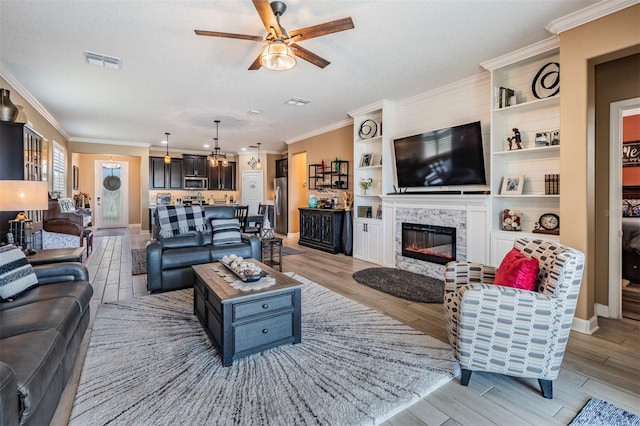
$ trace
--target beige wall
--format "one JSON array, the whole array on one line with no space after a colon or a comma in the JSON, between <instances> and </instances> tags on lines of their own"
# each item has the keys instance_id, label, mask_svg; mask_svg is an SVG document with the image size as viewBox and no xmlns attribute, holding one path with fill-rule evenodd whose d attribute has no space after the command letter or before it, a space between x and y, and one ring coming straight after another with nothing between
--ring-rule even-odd
<instances>
[{"instance_id":1,"label":"beige wall","mask_svg":"<svg viewBox=\"0 0 640 426\"><path fill-rule=\"evenodd\" d=\"M143 230L149 230L148 206L149 176L149 152L147 147L140 147L80 142L68 142L69 152L78 154L81 162L80 171L80 185L84 193L83 181L93 182L94 178L93 161L97 159L106 160L112 157L116 160L129 162L129 224L140 224ZM95 200L92 196L92 205Z\"/></svg>"},{"instance_id":2,"label":"beige wall","mask_svg":"<svg viewBox=\"0 0 640 426\"><path fill-rule=\"evenodd\" d=\"M595 179L594 86L593 59L636 46L640 41L640 4L567 31L560 35L560 54L562 89L560 108L562 142L560 146L561 182L560 214L569 225L562 226L561 242L585 252L586 257L586 268L576 313L576 318L588 320L594 317L596 256L595 244ZM606 258L598 261L606 262Z\"/></svg>"},{"instance_id":3,"label":"beige wall","mask_svg":"<svg viewBox=\"0 0 640 426\"><path fill-rule=\"evenodd\" d=\"M610 190L620 191L620 188L612 188L609 181L610 171L610 158L611 146L619 141L610 141L610 103L637 97L640 97L640 53L600 64L595 67L595 213L595 265L595 303L608 305L609 287L608 283L609 271L609 262L598 260L608 258L609 250L609 211L620 211L609 204ZM636 168L626 167L630 170Z\"/></svg>"},{"instance_id":4,"label":"beige wall","mask_svg":"<svg viewBox=\"0 0 640 426\"><path fill-rule=\"evenodd\" d=\"M307 191L305 183L308 179L308 164L319 164L322 160L329 162L337 158L349 161L349 192L353 192L354 183L353 178L353 124L288 145L289 167L289 233L299 232L299 215L298 208L307 206L307 195L314 194L323 197L318 191ZM298 163L303 157L297 154L306 153L306 164L302 165ZM340 200L345 191L336 191Z\"/></svg>"}]
</instances>

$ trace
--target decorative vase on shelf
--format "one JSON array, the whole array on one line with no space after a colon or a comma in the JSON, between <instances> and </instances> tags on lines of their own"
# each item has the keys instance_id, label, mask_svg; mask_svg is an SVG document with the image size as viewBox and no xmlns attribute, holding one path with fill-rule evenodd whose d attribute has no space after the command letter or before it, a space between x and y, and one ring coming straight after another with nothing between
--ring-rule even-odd
<instances>
[{"instance_id":1,"label":"decorative vase on shelf","mask_svg":"<svg viewBox=\"0 0 640 426\"><path fill-rule=\"evenodd\" d=\"M316 195L310 195L308 201L308 206L311 208L316 208L318 205L318 199L314 196Z\"/></svg>"},{"instance_id":2,"label":"decorative vase on shelf","mask_svg":"<svg viewBox=\"0 0 640 426\"><path fill-rule=\"evenodd\" d=\"M0 121L15 122L18 115L19 110L13 103L10 98L10 91L6 89L0 88Z\"/></svg>"}]
</instances>

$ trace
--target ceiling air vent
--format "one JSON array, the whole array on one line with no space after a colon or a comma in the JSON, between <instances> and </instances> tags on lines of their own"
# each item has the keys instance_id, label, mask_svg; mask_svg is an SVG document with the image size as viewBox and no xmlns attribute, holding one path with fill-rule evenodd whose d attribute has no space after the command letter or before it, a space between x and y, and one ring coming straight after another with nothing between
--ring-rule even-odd
<instances>
[{"instance_id":1,"label":"ceiling air vent","mask_svg":"<svg viewBox=\"0 0 640 426\"><path fill-rule=\"evenodd\" d=\"M84 51L86 62L91 65L94 65L109 69L116 70L121 69L121 59L100 54L86 51Z\"/></svg>"}]
</instances>

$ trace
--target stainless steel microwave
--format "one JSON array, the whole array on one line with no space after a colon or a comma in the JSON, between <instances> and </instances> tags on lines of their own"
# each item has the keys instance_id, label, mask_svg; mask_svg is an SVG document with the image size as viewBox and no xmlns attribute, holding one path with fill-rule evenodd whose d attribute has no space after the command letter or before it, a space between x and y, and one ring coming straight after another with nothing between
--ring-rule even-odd
<instances>
[{"instance_id":1,"label":"stainless steel microwave","mask_svg":"<svg viewBox=\"0 0 640 426\"><path fill-rule=\"evenodd\" d=\"M185 189L202 190L206 190L208 185L208 179L201 177L184 177L183 188Z\"/></svg>"}]
</instances>

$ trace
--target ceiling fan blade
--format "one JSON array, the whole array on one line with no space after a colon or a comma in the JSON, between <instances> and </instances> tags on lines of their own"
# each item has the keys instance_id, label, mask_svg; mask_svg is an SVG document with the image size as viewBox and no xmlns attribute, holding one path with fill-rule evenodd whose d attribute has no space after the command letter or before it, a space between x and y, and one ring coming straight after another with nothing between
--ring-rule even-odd
<instances>
[{"instance_id":1,"label":"ceiling fan blade","mask_svg":"<svg viewBox=\"0 0 640 426\"><path fill-rule=\"evenodd\" d=\"M267 32L270 33L275 32L275 37L278 38L282 35L282 31L278 23L275 15L268 0L252 0L255 7L260 17Z\"/></svg>"},{"instance_id":2,"label":"ceiling fan blade","mask_svg":"<svg viewBox=\"0 0 640 426\"><path fill-rule=\"evenodd\" d=\"M355 28L351 18L348 17L320 24L296 30L289 31L290 38L297 42L308 39Z\"/></svg>"},{"instance_id":3,"label":"ceiling fan blade","mask_svg":"<svg viewBox=\"0 0 640 426\"><path fill-rule=\"evenodd\" d=\"M262 67L261 62L261 57L262 55L261 52L247 70L258 70Z\"/></svg>"},{"instance_id":4,"label":"ceiling fan blade","mask_svg":"<svg viewBox=\"0 0 640 426\"><path fill-rule=\"evenodd\" d=\"M300 58L305 60L321 68L324 68L331 63L323 58L300 46L294 43L289 46L293 48L294 54Z\"/></svg>"},{"instance_id":5,"label":"ceiling fan blade","mask_svg":"<svg viewBox=\"0 0 640 426\"><path fill-rule=\"evenodd\" d=\"M203 36L208 36L228 38L249 40L261 42L264 41L264 37L241 34L230 33L200 30L194 30L195 34Z\"/></svg>"}]
</instances>

